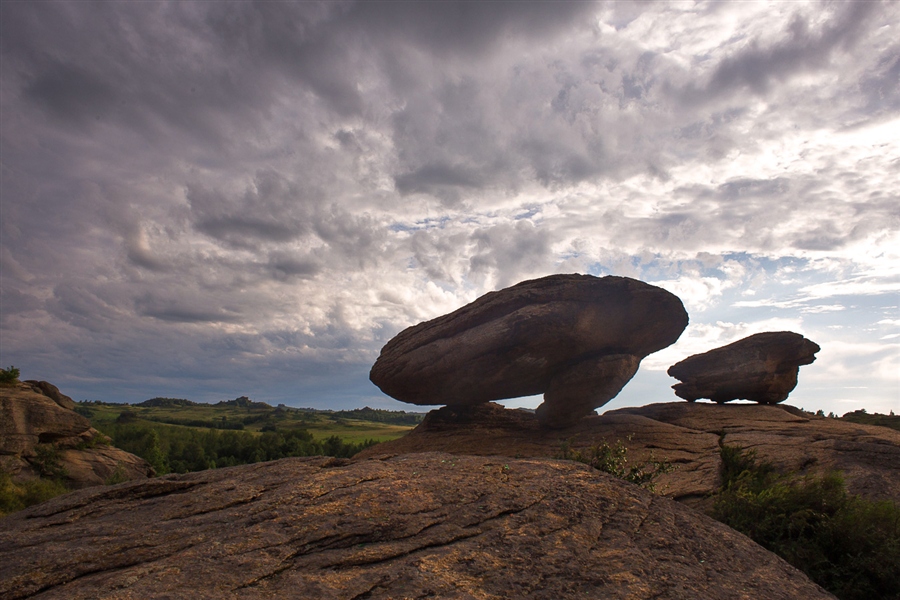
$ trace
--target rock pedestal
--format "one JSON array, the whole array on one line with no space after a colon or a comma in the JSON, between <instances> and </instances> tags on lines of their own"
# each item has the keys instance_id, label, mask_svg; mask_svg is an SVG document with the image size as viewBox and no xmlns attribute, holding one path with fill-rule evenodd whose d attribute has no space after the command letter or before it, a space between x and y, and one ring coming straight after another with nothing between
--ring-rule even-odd
<instances>
[{"instance_id":1,"label":"rock pedestal","mask_svg":"<svg viewBox=\"0 0 900 600\"><path fill-rule=\"evenodd\" d=\"M686 326L689 319L680 299L665 290L633 279L612 276L601 278L578 274L550 276L525 282L484 296L454 312L404 330L385 345L369 376L383 392L401 401L422 405L474 405L500 399L545 394L537 415L546 426L561 427L573 423L613 398L635 373L642 358L675 342Z\"/></svg>"}]
</instances>

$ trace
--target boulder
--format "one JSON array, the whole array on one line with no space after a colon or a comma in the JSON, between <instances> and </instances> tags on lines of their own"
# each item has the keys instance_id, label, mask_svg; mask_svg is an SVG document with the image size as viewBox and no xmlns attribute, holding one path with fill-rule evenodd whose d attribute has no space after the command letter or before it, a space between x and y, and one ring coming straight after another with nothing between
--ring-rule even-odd
<instances>
[{"instance_id":1,"label":"boulder","mask_svg":"<svg viewBox=\"0 0 900 600\"><path fill-rule=\"evenodd\" d=\"M798 334L791 332L767 332L753 335L733 343L704 353L691 356L671 366L667 373L682 382L672 386L678 396L692 402L701 398L707 398L719 403L740 399L752 400L762 404L774 404L784 401L797 385L799 366L813 363L820 346Z\"/></svg>"},{"instance_id":2,"label":"boulder","mask_svg":"<svg viewBox=\"0 0 900 600\"><path fill-rule=\"evenodd\" d=\"M152 467L144 459L109 445L109 439L91 426L90 421L69 408L69 402L74 409L75 404L69 397L61 394L56 386L44 381L26 381L0 387L0 468L9 473L17 480L33 479L39 477L48 460L53 462L54 470L65 473L65 480L70 487L79 488L101 484L115 474L119 478L130 479L145 478L154 474Z\"/></svg>"},{"instance_id":3,"label":"boulder","mask_svg":"<svg viewBox=\"0 0 900 600\"><path fill-rule=\"evenodd\" d=\"M800 572L744 536L684 506L577 463L565 461L470 457L428 452L379 460L352 461L322 458L293 458L78 491L5 517L0 532L0 597L5 599L174 598L212 599L301 598L484 598L736 599L834 599Z\"/></svg>"},{"instance_id":4,"label":"boulder","mask_svg":"<svg viewBox=\"0 0 900 600\"><path fill-rule=\"evenodd\" d=\"M551 276L524 282L500 291L489 293L456 311L406 329L386 344L371 370L370 379L387 394L399 400L420 405L474 405L507 398L544 394L544 402L537 413L545 426L565 427L612 399L633 376L642 358L675 342L689 321L680 299L665 290L633 279L572 274Z\"/></svg>"}]
</instances>

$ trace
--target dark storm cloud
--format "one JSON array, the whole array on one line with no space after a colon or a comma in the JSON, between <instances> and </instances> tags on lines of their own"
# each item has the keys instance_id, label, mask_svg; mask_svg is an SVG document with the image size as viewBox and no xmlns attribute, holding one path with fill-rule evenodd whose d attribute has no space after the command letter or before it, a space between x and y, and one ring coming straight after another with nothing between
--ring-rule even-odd
<instances>
[{"instance_id":1,"label":"dark storm cloud","mask_svg":"<svg viewBox=\"0 0 900 600\"><path fill-rule=\"evenodd\" d=\"M471 56L485 52L491 46L510 37L544 39L577 25L595 10L595 2L571 2L564 0L551 0L540 2L485 2L430 0L418 2L399 2L388 0L364 0L357 3L348 11L347 18L363 35L376 36L381 32L407 41L438 54L450 52Z\"/></svg>"},{"instance_id":2,"label":"dark storm cloud","mask_svg":"<svg viewBox=\"0 0 900 600\"><path fill-rule=\"evenodd\" d=\"M107 122L142 134L146 143L163 144L172 136L222 152L227 152L237 125L252 126L269 107L272 69L252 62L247 56L232 55L229 60L222 60L222 40L202 27L202 14L195 3L78 2L14 2L3 5L4 62L19 79L22 97L60 122L81 128Z\"/></svg>"},{"instance_id":3,"label":"dark storm cloud","mask_svg":"<svg viewBox=\"0 0 900 600\"><path fill-rule=\"evenodd\" d=\"M159 305L153 298L138 303L138 314L169 322L182 323L218 323L237 322L242 319L242 315L232 312L220 310L211 310L207 308L182 306L165 304Z\"/></svg>"},{"instance_id":4,"label":"dark storm cloud","mask_svg":"<svg viewBox=\"0 0 900 600\"><path fill-rule=\"evenodd\" d=\"M92 118L98 120L109 113L110 109L115 106L117 98L114 87L90 72L76 65L66 64L50 59L45 70L24 89L24 93L27 98L41 105L60 120L77 123L84 123Z\"/></svg>"},{"instance_id":5,"label":"dark storm cloud","mask_svg":"<svg viewBox=\"0 0 900 600\"><path fill-rule=\"evenodd\" d=\"M279 78L286 77L309 87L329 108L343 115L360 115L366 106L357 88L359 61L354 49L382 45L388 37L439 53L451 51L474 55L506 37L541 37L567 26L592 9L589 2L478 3L466 2L370 2L355 3L327 2L245 2L211 4L79 2L78 9L56 2L10 3L4 6L4 55L27 80L22 93L55 116L80 126L91 119L111 118L124 125L147 132L159 128L154 119L208 142L224 143L230 129L222 119L225 113L254 120L270 103Z\"/></svg>"},{"instance_id":6,"label":"dark storm cloud","mask_svg":"<svg viewBox=\"0 0 900 600\"><path fill-rule=\"evenodd\" d=\"M442 187L455 187L472 188L479 187L480 183L477 175L470 173L468 169L442 164L430 164L421 167L413 172L401 175L395 177L395 184L398 192L403 196L412 193L423 192L437 195Z\"/></svg>"},{"instance_id":7,"label":"dark storm cloud","mask_svg":"<svg viewBox=\"0 0 900 600\"><path fill-rule=\"evenodd\" d=\"M707 84L700 88L690 85L683 92L686 101L694 102L747 89L756 94L765 94L772 84L804 71L820 69L828 64L832 53L839 49L848 51L852 49L872 15L877 14L878 2L841 2L831 19L818 31L812 29L807 16L797 13L791 20L782 39L768 44L754 39L742 50L718 63Z\"/></svg>"},{"instance_id":8,"label":"dark storm cloud","mask_svg":"<svg viewBox=\"0 0 900 600\"><path fill-rule=\"evenodd\" d=\"M24 293L8 285L3 285L0 289L0 306L2 306L2 311L0 311L0 321L7 321L11 316L32 311L43 310L44 306L44 302L37 297L30 294Z\"/></svg>"},{"instance_id":9,"label":"dark storm cloud","mask_svg":"<svg viewBox=\"0 0 900 600\"><path fill-rule=\"evenodd\" d=\"M322 271L323 267L321 260L315 257L294 256L283 253L278 253L270 257L269 266L277 279L288 279L293 277L308 278L313 276Z\"/></svg>"},{"instance_id":10,"label":"dark storm cloud","mask_svg":"<svg viewBox=\"0 0 900 600\"><path fill-rule=\"evenodd\" d=\"M289 241L297 237L300 233L293 228L267 218L248 216L224 216L201 220L196 223L196 228L200 231L229 244L230 246L249 248L254 247L253 241L258 240L277 242Z\"/></svg>"},{"instance_id":11,"label":"dark storm cloud","mask_svg":"<svg viewBox=\"0 0 900 600\"><path fill-rule=\"evenodd\" d=\"M234 247L251 248L260 242L286 242L303 235L309 231L312 208L309 196L311 192L296 185L277 172L268 170L257 173L252 183L242 191L232 192L208 188L199 184L187 185L186 195L191 211L191 219L196 229Z\"/></svg>"},{"instance_id":12,"label":"dark storm cloud","mask_svg":"<svg viewBox=\"0 0 900 600\"><path fill-rule=\"evenodd\" d=\"M114 333L123 323L123 318L130 307L131 301L120 289L106 288L93 282L64 281L53 288L53 297L46 302L45 306L48 312L64 322L93 333Z\"/></svg>"}]
</instances>

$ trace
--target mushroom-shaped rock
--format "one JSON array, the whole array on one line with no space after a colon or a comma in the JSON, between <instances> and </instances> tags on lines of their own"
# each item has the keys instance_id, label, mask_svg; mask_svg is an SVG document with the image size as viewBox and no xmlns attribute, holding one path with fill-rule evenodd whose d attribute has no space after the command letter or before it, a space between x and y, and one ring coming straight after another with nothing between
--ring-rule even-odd
<instances>
[{"instance_id":1,"label":"mushroom-shaped rock","mask_svg":"<svg viewBox=\"0 0 900 600\"><path fill-rule=\"evenodd\" d=\"M642 358L675 342L686 326L689 318L679 298L662 289L631 278L572 274L550 276L521 283L484 296L454 312L404 330L385 345L369 376L383 392L401 401L421 405L474 405L496 400L544 393L544 402L538 409L538 416L546 426L561 427L571 424L613 398L635 373Z\"/></svg>"},{"instance_id":2,"label":"mushroom-shaped rock","mask_svg":"<svg viewBox=\"0 0 900 600\"><path fill-rule=\"evenodd\" d=\"M691 356L671 366L667 374L683 382L672 386L678 396L692 402L701 398L707 398L719 403L740 399L752 400L762 404L775 404L785 400L797 384L799 367L814 362L816 353L821 349L817 344L794 332L766 332L753 335L722 347L704 353Z\"/></svg>"}]
</instances>

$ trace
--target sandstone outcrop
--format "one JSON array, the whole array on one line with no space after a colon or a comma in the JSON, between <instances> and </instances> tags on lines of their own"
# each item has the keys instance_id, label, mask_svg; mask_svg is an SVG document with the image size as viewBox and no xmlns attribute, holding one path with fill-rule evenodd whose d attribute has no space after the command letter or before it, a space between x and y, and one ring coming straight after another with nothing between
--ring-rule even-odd
<instances>
[{"instance_id":1,"label":"sandstone outcrop","mask_svg":"<svg viewBox=\"0 0 900 600\"><path fill-rule=\"evenodd\" d=\"M834 598L792 567L735 531L685 507L577 463L565 461L500 459L429 453L353 462L322 458L288 459L77 491L4 518L0 536L0 597L12 599L241 598L512 598L727 599L808 600Z\"/></svg>"},{"instance_id":2,"label":"sandstone outcrop","mask_svg":"<svg viewBox=\"0 0 900 600\"><path fill-rule=\"evenodd\" d=\"M612 276L601 278L578 274L550 276L525 282L484 296L454 312L404 330L385 345L369 376L383 392L401 401L422 405L468 406L512 397L545 394L537 415L543 424L555 428L569 425L611 400L634 375L642 358L677 341L689 319L680 299L665 290L633 279Z\"/></svg>"},{"instance_id":3,"label":"sandstone outcrop","mask_svg":"<svg viewBox=\"0 0 900 600\"><path fill-rule=\"evenodd\" d=\"M102 484L114 474L119 478L130 479L145 478L153 474L153 469L146 461L132 454L108 445L108 439L92 427L89 420L73 411L75 403L48 382L26 381L0 387L0 468L12 474L15 479L20 480L38 477L48 467L47 462L52 459L54 469L64 471L66 483L75 488Z\"/></svg>"},{"instance_id":4,"label":"sandstone outcrop","mask_svg":"<svg viewBox=\"0 0 900 600\"><path fill-rule=\"evenodd\" d=\"M797 384L799 367L815 361L815 354L821 349L818 345L796 333L784 331L756 334L719 348L704 353L691 356L671 366L667 374L683 382L672 386L678 396L692 402L701 398L707 398L720 403L738 399L752 400L764 404L774 404L784 401Z\"/></svg>"},{"instance_id":5,"label":"sandstone outcrop","mask_svg":"<svg viewBox=\"0 0 900 600\"><path fill-rule=\"evenodd\" d=\"M783 471L820 474L835 468L844 473L850 491L874 499L891 499L900 503L900 432L891 429L814 416L787 405L762 405L671 402L616 410L588 417L565 430L549 431L542 428L533 413L523 410L506 409L494 403L464 408L446 407L430 412L419 426L402 438L371 447L358 454L360 458L395 455L411 452L438 451L464 455L536 457L558 457L565 443L577 450L606 441L609 445L621 440L629 450L628 459L633 465L654 458L671 462L676 468L675 472L660 475L655 486L658 492L691 505L704 504L709 495L719 488L719 443L755 450L759 458L770 462Z\"/></svg>"}]
</instances>

